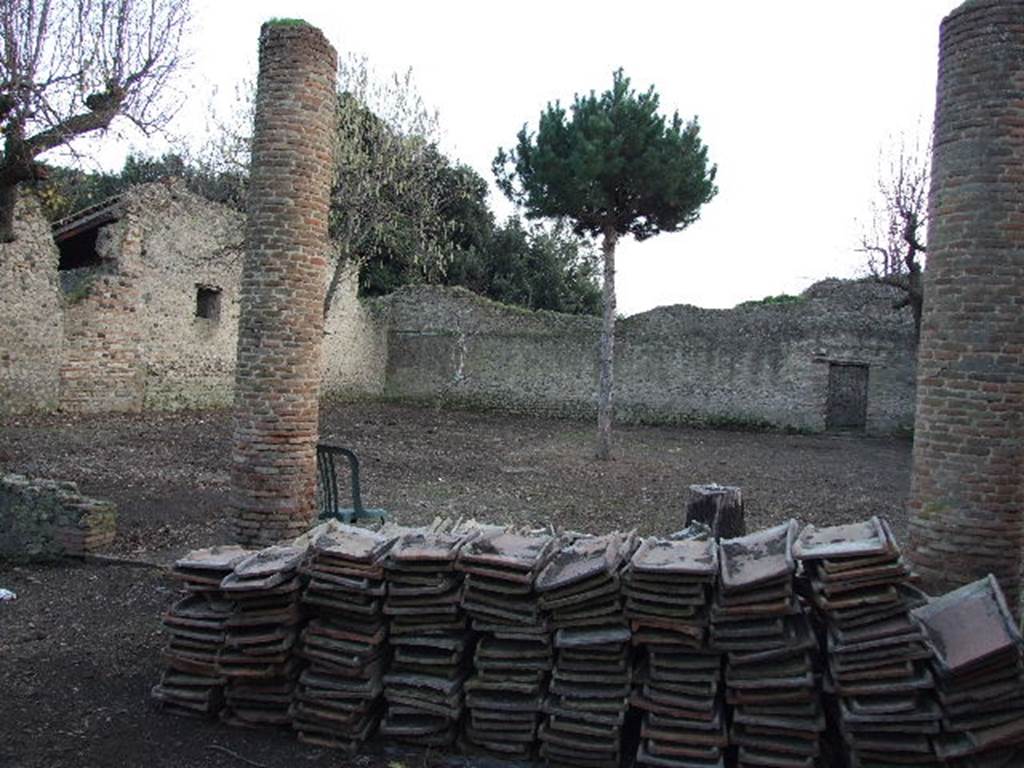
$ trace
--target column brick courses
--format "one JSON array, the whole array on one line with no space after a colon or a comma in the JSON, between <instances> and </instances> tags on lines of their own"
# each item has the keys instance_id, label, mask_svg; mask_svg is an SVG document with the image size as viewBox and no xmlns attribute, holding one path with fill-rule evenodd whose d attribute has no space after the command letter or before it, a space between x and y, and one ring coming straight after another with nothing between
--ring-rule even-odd
<instances>
[{"instance_id":1,"label":"column brick courses","mask_svg":"<svg viewBox=\"0 0 1024 768\"><path fill-rule=\"evenodd\" d=\"M917 406L911 496L910 559L929 590L942 592L993 572L1017 612L1020 598L1024 450L1024 102L1024 3L1019 0L969 0L942 21L929 209L928 262L925 277L925 302L918 362Z\"/></svg>"},{"instance_id":2,"label":"column brick courses","mask_svg":"<svg viewBox=\"0 0 1024 768\"><path fill-rule=\"evenodd\" d=\"M267 22L262 29L241 299L236 375L234 444L232 458L232 514L237 540L250 544L268 544L303 532L315 515L315 446L317 439L324 295L326 283L329 192L333 169L336 53L319 30L305 23Z\"/></svg>"}]
</instances>

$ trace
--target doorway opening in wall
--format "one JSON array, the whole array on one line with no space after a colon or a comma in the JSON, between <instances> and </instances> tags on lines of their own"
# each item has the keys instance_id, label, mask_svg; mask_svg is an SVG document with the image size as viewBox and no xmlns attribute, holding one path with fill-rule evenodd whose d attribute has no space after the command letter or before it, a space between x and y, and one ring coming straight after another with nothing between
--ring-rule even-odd
<instances>
[{"instance_id":1,"label":"doorway opening in wall","mask_svg":"<svg viewBox=\"0 0 1024 768\"><path fill-rule=\"evenodd\" d=\"M220 316L221 294L222 292L220 288L215 286L196 285L196 308L195 317L213 320L218 320Z\"/></svg>"},{"instance_id":2,"label":"doorway opening in wall","mask_svg":"<svg viewBox=\"0 0 1024 768\"><path fill-rule=\"evenodd\" d=\"M830 362L826 418L826 428L830 430L865 430L867 417L869 366L863 363L841 362Z\"/></svg>"}]
</instances>

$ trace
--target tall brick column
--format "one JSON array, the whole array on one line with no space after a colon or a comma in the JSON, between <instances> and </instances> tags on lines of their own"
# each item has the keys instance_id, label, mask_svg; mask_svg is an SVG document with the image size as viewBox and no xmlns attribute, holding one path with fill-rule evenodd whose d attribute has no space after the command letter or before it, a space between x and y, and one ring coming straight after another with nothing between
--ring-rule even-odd
<instances>
[{"instance_id":1,"label":"tall brick column","mask_svg":"<svg viewBox=\"0 0 1024 768\"><path fill-rule=\"evenodd\" d=\"M1020 597L1024 452L1024 194L1024 0L970 0L951 13L942 23L932 173L924 313L919 352L916 426L911 497L910 558L931 591L945 590L993 572L1016 611Z\"/></svg>"},{"instance_id":2,"label":"tall brick column","mask_svg":"<svg viewBox=\"0 0 1024 768\"><path fill-rule=\"evenodd\" d=\"M262 26L245 255L242 278L236 379L234 445L232 457L232 516L239 542L258 544L272 543L306 530L314 517L315 448L318 432L320 364L327 262L328 209L334 130L336 53L319 30L302 22L268 22Z\"/></svg>"}]
</instances>

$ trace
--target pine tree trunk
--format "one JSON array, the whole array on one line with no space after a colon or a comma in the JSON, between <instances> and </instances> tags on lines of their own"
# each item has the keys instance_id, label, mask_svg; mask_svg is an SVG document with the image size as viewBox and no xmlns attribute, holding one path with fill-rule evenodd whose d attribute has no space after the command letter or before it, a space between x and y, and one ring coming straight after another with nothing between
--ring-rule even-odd
<instances>
[{"instance_id":1,"label":"pine tree trunk","mask_svg":"<svg viewBox=\"0 0 1024 768\"><path fill-rule=\"evenodd\" d=\"M604 237L602 245L603 261L603 320L600 344L600 358L598 404L598 436L596 457L601 460L609 460L611 456L611 431L613 407L613 378L614 338L616 318L615 279L615 251L618 234L611 226L604 229Z\"/></svg>"}]
</instances>

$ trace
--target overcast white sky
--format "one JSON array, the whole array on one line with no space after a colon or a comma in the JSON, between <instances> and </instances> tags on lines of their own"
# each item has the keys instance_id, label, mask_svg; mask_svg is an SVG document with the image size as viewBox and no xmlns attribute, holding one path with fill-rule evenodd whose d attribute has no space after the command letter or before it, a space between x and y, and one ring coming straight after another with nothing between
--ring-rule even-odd
<instances>
[{"instance_id":1,"label":"overcast white sky","mask_svg":"<svg viewBox=\"0 0 1024 768\"><path fill-rule=\"evenodd\" d=\"M189 98L176 129L201 130L203 106L215 86L228 93L241 78L254 75L259 25L270 16L301 17L321 28L339 51L365 54L378 72L403 71L411 66L420 95L439 110L445 151L491 180L490 163L499 145L510 146L523 122L533 124L549 99L571 103L574 93L608 88L613 70L621 65L639 90L654 83L665 111L698 116L711 159L717 163L719 193L689 230L636 243L627 239L619 249L618 298L623 315L677 302L720 308L772 294L795 293L824 276L855 276L863 260L854 250L877 176L879 150L895 133L930 130L934 99L939 24L957 0L826 0L629 2L528 0L505 4L482 2L327 2L315 0L195 0L194 65L187 76ZM502 215L511 209L494 190L491 203Z\"/></svg>"}]
</instances>

